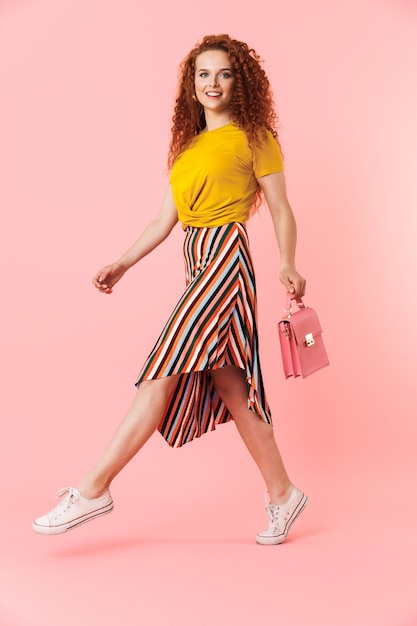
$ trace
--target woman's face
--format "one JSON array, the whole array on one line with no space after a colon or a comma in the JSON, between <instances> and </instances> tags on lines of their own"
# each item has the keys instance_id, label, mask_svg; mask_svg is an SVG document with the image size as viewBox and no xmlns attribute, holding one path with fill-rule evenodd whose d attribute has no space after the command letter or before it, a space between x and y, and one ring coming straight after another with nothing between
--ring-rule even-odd
<instances>
[{"instance_id":1,"label":"woman's face","mask_svg":"<svg viewBox=\"0 0 417 626\"><path fill-rule=\"evenodd\" d=\"M198 101L202 104L204 108L216 112L223 113L229 109L232 97L234 78L229 57L227 53L221 50L208 50L199 54L196 58L195 81L195 91Z\"/></svg>"}]
</instances>

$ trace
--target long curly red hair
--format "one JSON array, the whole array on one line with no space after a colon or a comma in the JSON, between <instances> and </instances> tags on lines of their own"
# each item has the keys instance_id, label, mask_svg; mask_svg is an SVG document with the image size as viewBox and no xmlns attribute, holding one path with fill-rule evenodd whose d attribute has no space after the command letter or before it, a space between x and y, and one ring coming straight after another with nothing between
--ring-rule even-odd
<instances>
[{"instance_id":1,"label":"long curly red hair","mask_svg":"<svg viewBox=\"0 0 417 626\"><path fill-rule=\"evenodd\" d=\"M206 124L203 106L195 98L195 90L194 86L196 59L199 54L208 50L222 50L228 54L234 78L232 101L230 107L230 120L245 131L250 144L260 144L266 129L270 130L278 143L277 125L279 125L269 81L261 65L261 60L258 54L244 42L233 39L227 34L206 36L194 47L181 64L178 91L173 117L172 134L168 157L168 167L171 168L178 156L188 147L194 136L204 129Z\"/></svg>"}]
</instances>

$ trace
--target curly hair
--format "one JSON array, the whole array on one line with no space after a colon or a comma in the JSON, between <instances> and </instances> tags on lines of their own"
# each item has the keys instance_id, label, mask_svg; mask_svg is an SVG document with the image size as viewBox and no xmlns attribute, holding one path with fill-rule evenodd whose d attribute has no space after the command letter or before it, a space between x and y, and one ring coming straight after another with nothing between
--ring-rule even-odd
<instances>
[{"instance_id":1,"label":"curly hair","mask_svg":"<svg viewBox=\"0 0 417 626\"><path fill-rule=\"evenodd\" d=\"M181 64L178 90L173 117L172 134L168 157L168 167L171 168L178 156L188 147L194 136L204 129L206 124L203 105L196 100L194 87L196 59L200 53L210 50L222 50L228 54L234 78L233 95L230 107L230 120L247 133L249 144L259 145L264 137L266 129L270 130L279 144L277 129L278 120L269 81L262 67L259 55L245 43L233 39L227 34L206 36L194 47Z\"/></svg>"}]
</instances>

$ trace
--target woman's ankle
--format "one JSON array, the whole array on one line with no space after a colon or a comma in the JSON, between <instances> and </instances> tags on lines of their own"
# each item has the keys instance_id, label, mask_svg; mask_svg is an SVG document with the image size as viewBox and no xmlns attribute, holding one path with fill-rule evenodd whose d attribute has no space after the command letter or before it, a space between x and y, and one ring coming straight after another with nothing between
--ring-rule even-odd
<instances>
[{"instance_id":1,"label":"woman's ankle","mask_svg":"<svg viewBox=\"0 0 417 626\"><path fill-rule=\"evenodd\" d=\"M89 480L83 479L77 487L78 490L82 496L88 499L92 499L97 498L101 496L108 490L109 486L101 483L94 483Z\"/></svg>"},{"instance_id":2,"label":"woman's ankle","mask_svg":"<svg viewBox=\"0 0 417 626\"><path fill-rule=\"evenodd\" d=\"M293 485L290 483L289 485L281 486L272 490L269 490L270 503L273 505L278 504L282 504L286 502L290 497Z\"/></svg>"}]
</instances>

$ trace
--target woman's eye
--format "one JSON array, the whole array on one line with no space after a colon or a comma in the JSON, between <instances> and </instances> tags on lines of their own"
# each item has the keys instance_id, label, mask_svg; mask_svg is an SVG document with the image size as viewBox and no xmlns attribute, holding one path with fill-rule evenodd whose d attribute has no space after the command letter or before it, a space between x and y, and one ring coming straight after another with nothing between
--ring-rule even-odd
<instances>
[{"instance_id":1,"label":"woman's eye","mask_svg":"<svg viewBox=\"0 0 417 626\"><path fill-rule=\"evenodd\" d=\"M221 78L228 79L232 77L232 74L229 72L223 72L218 76ZM207 72L201 72L198 74L199 78L205 79L209 77L209 73Z\"/></svg>"}]
</instances>

